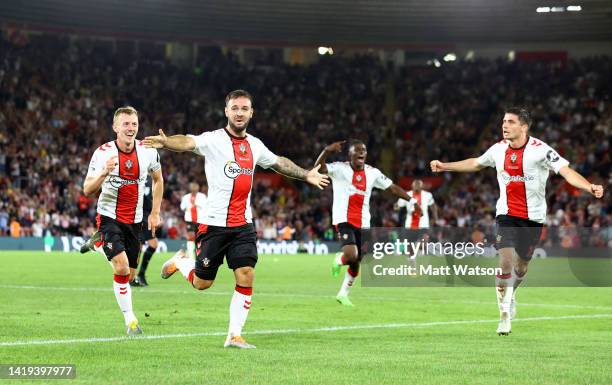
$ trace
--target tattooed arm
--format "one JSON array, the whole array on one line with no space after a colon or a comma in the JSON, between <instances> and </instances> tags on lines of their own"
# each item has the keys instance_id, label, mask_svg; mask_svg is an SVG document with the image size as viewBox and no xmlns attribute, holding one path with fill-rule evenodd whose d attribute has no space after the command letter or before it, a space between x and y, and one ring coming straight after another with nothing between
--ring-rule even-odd
<instances>
[{"instance_id":1,"label":"tattooed arm","mask_svg":"<svg viewBox=\"0 0 612 385\"><path fill-rule=\"evenodd\" d=\"M272 168L277 172L288 177L303 180L321 189L322 189L329 184L329 177L326 175L318 173L320 165L308 171L300 167L286 157L278 157L276 164Z\"/></svg>"}]
</instances>

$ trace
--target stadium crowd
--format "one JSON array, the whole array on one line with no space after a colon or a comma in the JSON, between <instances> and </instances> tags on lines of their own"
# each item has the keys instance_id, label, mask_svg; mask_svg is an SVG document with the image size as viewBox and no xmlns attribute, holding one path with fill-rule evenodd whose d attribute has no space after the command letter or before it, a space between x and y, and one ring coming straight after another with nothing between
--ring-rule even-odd
<instances>
[{"instance_id":1,"label":"stadium crowd","mask_svg":"<svg viewBox=\"0 0 612 385\"><path fill-rule=\"evenodd\" d=\"M208 50L193 69L179 67L156 55L114 55L90 41L44 35L16 44L3 39L0 43L0 235L42 237L47 229L53 234L90 235L94 229L95 201L84 196L81 189L91 155L96 147L115 138L110 126L115 108L128 104L140 110L140 139L163 127L166 133L198 133L224 126L223 98L230 89L243 88L254 94L255 117L248 131L261 138L272 151L290 158L303 167L309 166L327 143L348 138L363 139L369 147L368 163L378 165L383 150L394 153L392 178L429 176L428 166L431 159L456 160L479 155L499 138L502 106L519 104L531 107L535 122L531 133L557 149L579 172L609 189L612 184L610 149L612 118L612 59L603 57L568 61L564 63L525 63L484 60L452 63L439 68L407 66L395 72L374 56L324 57L320 62L305 67L265 63L254 66L241 65L234 55ZM267 180L256 178L252 199L259 236L264 239L331 240L335 236L331 228L331 188L322 193L298 182L290 188L273 188ZM494 171L468 175L446 174L443 186L433 192L440 210L439 226L492 226L498 189ZM612 226L612 204L608 194L600 202L580 194L553 175L548 189L549 225ZM166 186L163 205L163 237L182 237L186 231L178 205L191 180L205 185L202 160L192 155L160 152ZM398 226L398 213L393 210L393 200L377 192L372 201L373 226ZM392 123L384 112L392 106Z\"/></svg>"}]
</instances>

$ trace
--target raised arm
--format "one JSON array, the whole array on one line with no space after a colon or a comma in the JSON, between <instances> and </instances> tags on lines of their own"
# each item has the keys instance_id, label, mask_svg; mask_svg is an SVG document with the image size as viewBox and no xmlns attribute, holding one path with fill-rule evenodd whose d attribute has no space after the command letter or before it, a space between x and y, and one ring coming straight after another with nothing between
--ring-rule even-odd
<instances>
[{"instance_id":1,"label":"raised arm","mask_svg":"<svg viewBox=\"0 0 612 385\"><path fill-rule=\"evenodd\" d=\"M103 183L106 178L118 164L118 156L112 156L106 161L105 165L100 174L86 177L83 187L83 191L84 195L88 197L94 194L99 191Z\"/></svg>"},{"instance_id":2,"label":"raised arm","mask_svg":"<svg viewBox=\"0 0 612 385\"><path fill-rule=\"evenodd\" d=\"M602 198L604 190L602 185L598 185L592 184L585 178L580 174L568 166L564 166L559 170L559 174L569 183L573 186L587 192L591 194L597 198Z\"/></svg>"},{"instance_id":3,"label":"raised arm","mask_svg":"<svg viewBox=\"0 0 612 385\"><path fill-rule=\"evenodd\" d=\"M315 167L319 165L321 166L319 171L325 174L327 173L326 160L327 156L335 152L342 152L342 145L347 141L339 141L326 146L324 149L316 160L314 166Z\"/></svg>"},{"instance_id":4,"label":"raised arm","mask_svg":"<svg viewBox=\"0 0 612 385\"><path fill-rule=\"evenodd\" d=\"M434 173L447 171L454 172L473 172L481 170L486 167L480 164L477 158L470 158L461 161L453 162L442 162L438 160L434 160L430 162L431 169Z\"/></svg>"},{"instance_id":5,"label":"raised arm","mask_svg":"<svg viewBox=\"0 0 612 385\"><path fill-rule=\"evenodd\" d=\"M196 145L195 141L192 136L180 135L175 135L168 137L165 135L162 129L159 129L159 135L146 137L143 141L144 146L150 148L165 148L172 151L179 152L191 151L195 149Z\"/></svg>"},{"instance_id":6,"label":"raised arm","mask_svg":"<svg viewBox=\"0 0 612 385\"><path fill-rule=\"evenodd\" d=\"M320 166L316 166L312 169L308 171L300 167L287 158L280 156L272 168L277 172L288 177L303 180L321 189L329 185L329 176L319 173Z\"/></svg>"}]
</instances>

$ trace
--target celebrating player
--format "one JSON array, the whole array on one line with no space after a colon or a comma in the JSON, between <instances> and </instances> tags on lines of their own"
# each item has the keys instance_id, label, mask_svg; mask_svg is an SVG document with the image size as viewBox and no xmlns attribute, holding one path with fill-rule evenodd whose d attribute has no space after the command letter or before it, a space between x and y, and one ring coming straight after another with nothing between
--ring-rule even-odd
<instances>
[{"instance_id":1,"label":"celebrating player","mask_svg":"<svg viewBox=\"0 0 612 385\"><path fill-rule=\"evenodd\" d=\"M162 266L162 278L167 278L178 270L196 289L205 290L213 284L219 267L225 257L229 266L234 272L236 284L229 311L229 328L224 347L255 348L240 336L251 305L254 270L257 260L256 235L252 222L250 199L255 165L272 169L287 176L303 180L322 189L329 184L329 178L319 173L318 166L309 171L302 169L286 158L275 155L260 140L246 132L248 124L253 115L252 96L244 90L236 90L229 93L225 100L225 114L228 119L226 127L197 135L176 135L168 137L160 130L159 135L145 138L144 142L147 147L164 148L174 151L191 151L205 158L205 171L209 186L209 196L196 239L197 251L197 261L187 258L181 250Z\"/></svg>"},{"instance_id":2,"label":"celebrating player","mask_svg":"<svg viewBox=\"0 0 612 385\"><path fill-rule=\"evenodd\" d=\"M342 265L348 265L347 273L335 300L344 305L353 306L348 296L349 291L359 273L359 266L362 258L361 247L361 229L366 229L370 227L370 218L369 203L373 187L391 192L395 196L408 201L415 205L420 212L420 206L401 187L395 184L380 171L376 168L365 164L367 153L366 145L360 141L351 141L348 148L349 162L334 162L326 165L326 157L335 152L341 152L344 141L339 141L325 147L315 162L315 168L320 167L320 171L327 174L331 178L333 189L332 223L335 226L342 244L342 252L338 253L332 264L332 276L338 276Z\"/></svg>"},{"instance_id":3,"label":"celebrating player","mask_svg":"<svg viewBox=\"0 0 612 385\"><path fill-rule=\"evenodd\" d=\"M198 227L202 220L204 207L207 198L205 194L199 191L201 187L195 182L190 184L190 192L182 197L180 209L184 211L184 219L186 223L188 232L187 237L187 254L190 258L195 259L195 237Z\"/></svg>"},{"instance_id":4,"label":"celebrating player","mask_svg":"<svg viewBox=\"0 0 612 385\"><path fill-rule=\"evenodd\" d=\"M432 212L433 223L437 222L438 218L437 209L432 193L423 189L423 181L419 179L415 179L412 184L412 190L408 191L408 195L415 200L412 203L401 198L396 202L396 207L399 208L405 207L407 212L404 227L408 229L427 229L430 227L429 210ZM422 212L416 209L415 202L422 208Z\"/></svg>"},{"instance_id":5,"label":"celebrating player","mask_svg":"<svg viewBox=\"0 0 612 385\"><path fill-rule=\"evenodd\" d=\"M544 142L529 135L531 120L530 114L526 109L513 107L506 109L502 124L503 140L493 145L480 157L445 163L438 160L431 161L432 172L452 171L457 172L475 172L487 167L495 167L500 189L500 195L496 207L497 236L496 245L500 255L500 266L503 273L496 278L497 299L500 312L500 319L497 330L498 335L508 335L511 331L511 321L516 311L515 292L525 277L534 248L539 240L546 215L545 185L550 171L560 174L568 183L599 198L603 197L603 186L592 184L581 175L569 167L569 162Z\"/></svg>"},{"instance_id":6,"label":"celebrating player","mask_svg":"<svg viewBox=\"0 0 612 385\"><path fill-rule=\"evenodd\" d=\"M139 126L138 113L133 107L121 107L114 113L113 128L117 135L117 139L102 145L93 154L84 184L83 191L87 197L102 189L97 204L97 224L103 250L113 269L114 275L113 287L119 307L123 313L128 335L143 333L132 309L131 289L128 281L134 276L138 261L141 243L140 238L143 216L143 196L147 175L151 174L153 181L153 199L151 212L147 220L147 229L154 232L160 222L160 209L163 192L163 179L157 150L145 148L136 138Z\"/></svg>"}]
</instances>

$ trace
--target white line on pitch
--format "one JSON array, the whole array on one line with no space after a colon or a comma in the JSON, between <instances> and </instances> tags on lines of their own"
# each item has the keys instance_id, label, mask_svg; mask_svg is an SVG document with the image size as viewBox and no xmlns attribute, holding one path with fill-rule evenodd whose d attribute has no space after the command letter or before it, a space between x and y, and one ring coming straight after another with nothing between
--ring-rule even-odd
<instances>
[{"instance_id":1,"label":"white line on pitch","mask_svg":"<svg viewBox=\"0 0 612 385\"><path fill-rule=\"evenodd\" d=\"M359 325L336 326L306 329L295 328L293 329L277 329L253 331L244 334L253 335L300 334L330 332L354 330L375 329L417 328L421 327L442 326L470 324L491 323L499 322L498 320L492 319L486 320L466 320L444 321L417 323L402 323ZM41 345L49 345L83 343L109 342L138 340L150 340L194 337L225 336L228 332L206 332L204 333L187 333L155 335L144 335L136 337L116 337L50 340L40 340L0 342L0 347ZM513 322L546 321L552 321L574 319L612 318L612 314L594 314L590 315L575 315L552 317L538 317L524 318L513 320Z\"/></svg>"},{"instance_id":2,"label":"white line on pitch","mask_svg":"<svg viewBox=\"0 0 612 385\"><path fill-rule=\"evenodd\" d=\"M112 288L90 287L61 287L45 286L23 285L0 285L0 288L65 291L104 292L112 292ZM569 304L553 304L529 303L519 302L520 306L555 308L562 308L592 310L612 310L612 306L581 305ZM296 293L278 293L256 292L257 296L271 297L306 298L333 298L333 295L310 294ZM166 289L136 288L138 293L167 294L194 294L198 292L193 289L186 290ZM496 306L495 301L478 301L429 299L432 302L458 304L467 304L487 306ZM357 298L364 300L383 301L398 301L405 302L407 298L399 298L388 296L375 296L361 295ZM228 292L220 292L207 290L205 295L228 296Z\"/></svg>"}]
</instances>

